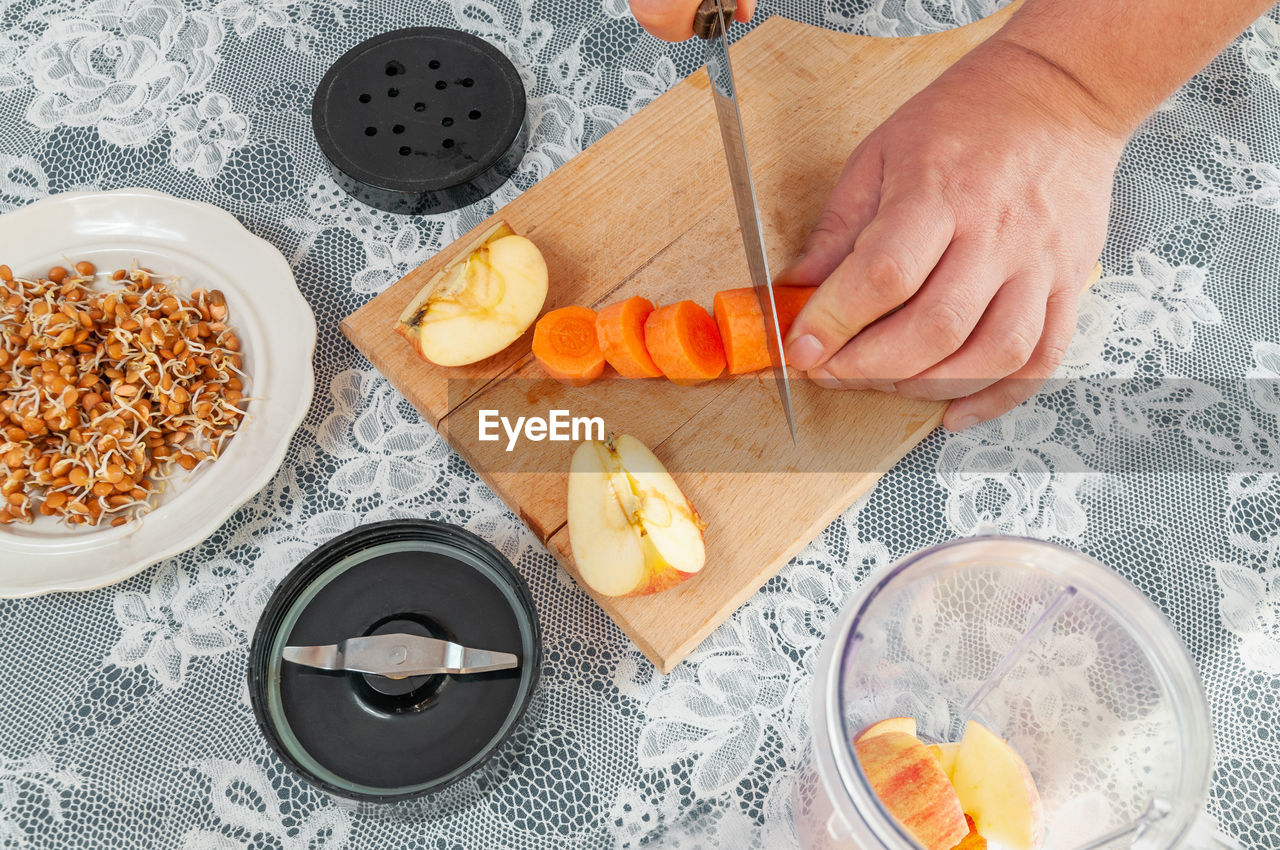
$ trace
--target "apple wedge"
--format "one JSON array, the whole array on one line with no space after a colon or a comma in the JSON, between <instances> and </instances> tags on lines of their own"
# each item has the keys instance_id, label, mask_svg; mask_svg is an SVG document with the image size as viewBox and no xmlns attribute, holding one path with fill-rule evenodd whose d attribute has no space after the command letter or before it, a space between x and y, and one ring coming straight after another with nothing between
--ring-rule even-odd
<instances>
[{"instance_id":1,"label":"apple wedge","mask_svg":"<svg viewBox=\"0 0 1280 850\"><path fill-rule=\"evenodd\" d=\"M941 766L928 747L914 736L903 731L891 731L873 736L861 738L854 743L855 752L869 783L881 802L925 850L953 850L970 832L961 802Z\"/></svg>"},{"instance_id":2,"label":"apple wedge","mask_svg":"<svg viewBox=\"0 0 1280 850\"><path fill-rule=\"evenodd\" d=\"M960 742L946 742L940 744L930 745L929 749L935 755L946 774L950 777L953 771L956 758L956 754L960 746Z\"/></svg>"},{"instance_id":3,"label":"apple wedge","mask_svg":"<svg viewBox=\"0 0 1280 850\"><path fill-rule=\"evenodd\" d=\"M917 724L915 719L910 717L893 717L876 722L862 731L854 738L855 742L890 732L901 732L915 737L917 732Z\"/></svg>"},{"instance_id":4,"label":"apple wedge","mask_svg":"<svg viewBox=\"0 0 1280 850\"><path fill-rule=\"evenodd\" d=\"M702 522L697 512L659 460L636 438L624 434L604 441L586 441L577 448L571 462L568 492L568 527L571 550L581 578L593 591L610 597L643 595L671 588L698 572L705 562Z\"/></svg>"},{"instance_id":5,"label":"apple wedge","mask_svg":"<svg viewBox=\"0 0 1280 850\"><path fill-rule=\"evenodd\" d=\"M548 271L539 249L529 239L515 234L504 221L488 229L460 253L460 257L433 276L409 304L396 323L395 331L412 343L419 356L440 366L459 366L474 363L498 353L520 337L536 319L543 306L548 290Z\"/></svg>"},{"instance_id":6,"label":"apple wedge","mask_svg":"<svg viewBox=\"0 0 1280 850\"><path fill-rule=\"evenodd\" d=\"M976 822L976 831L988 840L1014 850L1033 850L1042 844L1044 834L1042 804L1034 781L1024 761L1008 743L977 722L970 720L955 752L951 780L963 808Z\"/></svg>"}]
</instances>

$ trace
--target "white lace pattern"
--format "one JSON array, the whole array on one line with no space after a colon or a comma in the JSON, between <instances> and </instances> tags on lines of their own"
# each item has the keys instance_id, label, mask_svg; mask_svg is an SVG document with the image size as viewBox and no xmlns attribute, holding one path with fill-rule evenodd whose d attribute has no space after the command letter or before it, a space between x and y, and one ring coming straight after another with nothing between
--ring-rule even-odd
<instances>
[{"instance_id":1,"label":"white lace pattern","mask_svg":"<svg viewBox=\"0 0 1280 850\"><path fill-rule=\"evenodd\" d=\"M0 213L56 192L141 185L221 205L288 256L320 325L316 401L275 479L203 544L110 589L0 604L0 848L429 848L794 847L789 799L808 733L808 703L817 649L842 603L871 570L992 521L1001 531L1057 540L1110 564L1160 605L1195 655L1213 708L1218 752L1208 811L1250 849L1280 844L1280 713L1280 287L1280 14L1273 10L1157 111L1132 140L1119 167L1103 280L1082 301L1079 331L1056 381L1009 416L958 435L934 433L667 677L662 678L416 412L339 336L337 321L653 100L701 63L697 44L665 45L642 34L621 0L6 0L0 3ZM300 782L272 754L253 721L245 685L246 649L264 602L285 573L320 542L367 521L420 515L460 524L493 542L531 584L547 654L536 706L510 776L475 805L383 815L338 802ZM530 149L515 177L490 198L448 216L400 217L363 207L336 188L310 136L310 93L329 64L349 47L378 32L422 24L461 28L490 40L520 66L529 98ZM939 30L988 15L1002 0L762 0L759 12L885 37ZM1071 688L1090 661L1085 647L1046 660ZM1027 695L1042 722L1056 717L1052 692ZM1072 817L1089 817L1097 801L1082 800Z\"/></svg>"}]
</instances>

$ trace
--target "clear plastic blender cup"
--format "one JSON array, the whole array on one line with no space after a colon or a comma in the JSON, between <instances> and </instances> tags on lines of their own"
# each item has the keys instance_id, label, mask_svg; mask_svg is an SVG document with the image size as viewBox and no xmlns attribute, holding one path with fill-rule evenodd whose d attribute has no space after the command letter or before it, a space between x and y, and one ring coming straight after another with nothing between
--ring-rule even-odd
<instances>
[{"instance_id":1,"label":"clear plastic blender cup","mask_svg":"<svg viewBox=\"0 0 1280 850\"><path fill-rule=\"evenodd\" d=\"M1053 544L1016 537L980 536L925 549L869 579L839 617L818 661L812 707L813 741L796 787L793 811L802 844L808 848L908 849L918 846L881 804L858 765L850 742L859 731L884 718L909 715L917 720L919 737L927 743L959 740L970 718L1007 739L1029 766L1044 805L1046 850L1084 848L1228 846L1202 814L1212 767L1212 737L1207 704L1195 666L1169 622L1131 584L1095 560Z\"/></svg>"}]
</instances>

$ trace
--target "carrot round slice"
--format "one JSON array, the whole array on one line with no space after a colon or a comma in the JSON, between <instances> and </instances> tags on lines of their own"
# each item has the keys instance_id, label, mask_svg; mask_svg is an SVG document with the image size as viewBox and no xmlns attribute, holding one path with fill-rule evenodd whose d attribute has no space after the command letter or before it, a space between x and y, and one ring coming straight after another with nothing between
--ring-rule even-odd
<instances>
[{"instance_id":1,"label":"carrot round slice","mask_svg":"<svg viewBox=\"0 0 1280 850\"><path fill-rule=\"evenodd\" d=\"M605 360L597 340L595 311L579 306L570 306L548 312L536 323L532 345L533 354L548 374L557 380L573 386L585 386L603 373Z\"/></svg>"},{"instance_id":2,"label":"carrot round slice","mask_svg":"<svg viewBox=\"0 0 1280 850\"><path fill-rule=\"evenodd\" d=\"M599 345L607 362L624 378L646 378L661 377L663 373L653 360L646 347L643 324L654 309L652 302L640 296L636 296L600 309L596 317L596 328Z\"/></svg>"},{"instance_id":3,"label":"carrot round slice","mask_svg":"<svg viewBox=\"0 0 1280 850\"><path fill-rule=\"evenodd\" d=\"M713 309L717 325L724 345L728 369L731 374L741 374L771 367L762 311L754 288L746 287L718 292L714 297ZM801 309L817 287L780 286L773 288L780 332L784 338Z\"/></svg>"},{"instance_id":4,"label":"carrot round slice","mask_svg":"<svg viewBox=\"0 0 1280 850\"><path fill-rule=\"evenodd\" d=\"M724 347L728 371L732 374L741 374L767 368L770 364L762 312L755 291L749 287L716 292L713 301L713 313Z\"/></svg>"},{"instance_id":5,"label":"carrot round slice","mask_svg":"<svg viewBox=\"0 0 1280 850\"><path fill-rule=\"evenodd\" d=\"M654 310L645 321L645 346L656 364L668 378L678 385L689 386L716 378L723 372L726 364L724 349L715 322L705 310L694 302L685 300Z\"/></svg>"},{"instance_id":6,"label":"carrot round slice","mask_svg":"<svg viewBox=\"0 0 1280 850\"><path fill-rule=\"evenodd\" d=\"M818 287L814 286L776 286L774 292L780 333L785 338L791 326L802 309Z\"/></svg>"}]
</instances>

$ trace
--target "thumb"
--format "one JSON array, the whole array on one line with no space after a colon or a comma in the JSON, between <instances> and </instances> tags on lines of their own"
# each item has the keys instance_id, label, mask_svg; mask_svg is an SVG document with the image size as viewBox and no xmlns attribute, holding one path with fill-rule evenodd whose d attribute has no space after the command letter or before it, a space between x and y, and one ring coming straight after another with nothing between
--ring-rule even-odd
<instances>
[{"instance_id":1,"label":"thumb","mask_svg":"<svg viewBox=\"0 0 1280 850\"><path fill-rule=\"evenodd\" d=\"M817 286L828 278L852 250L857 237L875 215L880 202L882 170L882 160L877 151L859 149L851 156L831 192L799 254L786 269L775 276L774 284L781 285Z\"/></svg>"},{"instance_id":2,"label":"thumb","mask_svg":"<svg viewBox=\"0 0 1280 850\"><path fill-rule=\"evenodd\" d=\"M785 344L788 364L807 371L820 367L861 330L911 298L940 259L954 234L954 223L944 207L930 195L910 195L887 198L870 223L863 228L851 253L847 254L806 303L791 326ZM835 378L846 377L861 380L872 376L835 374Z\"/></svg>"}]
</instances>

